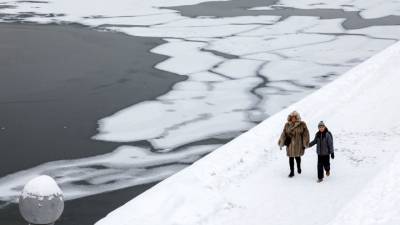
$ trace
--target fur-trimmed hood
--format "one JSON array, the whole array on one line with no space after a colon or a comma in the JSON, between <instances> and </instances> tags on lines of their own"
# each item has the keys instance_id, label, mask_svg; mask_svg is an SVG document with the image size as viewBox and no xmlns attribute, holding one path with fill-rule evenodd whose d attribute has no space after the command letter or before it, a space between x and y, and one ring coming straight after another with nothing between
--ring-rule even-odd
<instances>
[{"instance_id":1,"label":"fur-trimmed hood","mask_svg":"<svg viewBox=\"0 0 400 225\"><path fill-rule=\"evenodd\" d=\"M296 111L291 112L288 116L287 121L290 122L292 117L295 116L298 122L302 121L301 120L301 117L299 113Z\"/></svg>"}]
</instances>

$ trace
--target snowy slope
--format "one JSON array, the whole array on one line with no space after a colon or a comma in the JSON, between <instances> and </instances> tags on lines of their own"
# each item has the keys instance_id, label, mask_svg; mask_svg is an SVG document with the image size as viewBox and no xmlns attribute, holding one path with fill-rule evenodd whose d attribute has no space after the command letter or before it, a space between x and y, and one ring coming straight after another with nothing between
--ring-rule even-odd
<instances>
[{"instance_id":1,"label":"snowy slope","mask_svg":"<svg viewBox=\"0 0 400 225\"><path fill-rule=\"evenodd\" d=\"M400 80L398 74L400 62L400 43L397 43L346 73L333 82L266 120L257 126L180 172L114 211L95 225L128 225L137 224L146 225L235 224L239 225L264 224L285 225L306 224L400 224L400 199L397 190L400 183L399 171L400 155L396 154L396 147L400 142L400 122L398 118L400 92L397 86ZM303 160L303 174L297 175L292 179L287 178L288 170L287 156L275 146L288 112L297 109L309 126L311 133L315 133L317 121L324 120L334 134L336 153L336 157L332 164L332 175L321 184L316 183L316 160L315 149L308 149Z\"/></svg>"}]
</instances>

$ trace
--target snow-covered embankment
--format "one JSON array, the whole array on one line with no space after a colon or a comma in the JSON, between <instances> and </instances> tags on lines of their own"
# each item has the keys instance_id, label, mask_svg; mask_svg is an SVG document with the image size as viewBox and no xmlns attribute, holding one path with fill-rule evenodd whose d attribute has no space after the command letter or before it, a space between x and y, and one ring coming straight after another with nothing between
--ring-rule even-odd
<instances>
[{"instance_id":1,"label":"snow-covered embankment","mask_svg":"<svg viewBox=\"0 0 400 225\"><path fill-rule=\"evenodd\" d=\"M95 225L156 225L227 224L270 224L279 225L304 224L400 224L400 199L395 192L399 187L400 155L395 155L400 142L400 121L397 117L400 110L399 70L400 66L400 43L397 43L356 67L329 84L295 104L269 118L254 128L213 152L186 169L167 179L116 210ZM303 174L297 175L292 179L287 178L288 168L286 155L277 148L277 140L288 113L297 109L308 124L312 135L316 130L316 124L323 119L334 134L335 141L336 157L332 163L332 175L321 184L316 184L316 158L314 149L308 149L303 160ZM385 208L385 214L377 215L380 211L378 206Z\"/></svg>"}]
</instances>

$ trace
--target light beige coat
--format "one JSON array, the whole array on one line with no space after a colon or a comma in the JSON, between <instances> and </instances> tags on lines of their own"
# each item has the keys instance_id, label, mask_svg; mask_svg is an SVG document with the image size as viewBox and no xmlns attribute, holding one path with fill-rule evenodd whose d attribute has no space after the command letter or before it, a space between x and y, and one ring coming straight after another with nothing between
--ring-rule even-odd
<instances>
[{"instance_id":1,"label":"light beige coat","mask_svg":"<svg viewBox=\"0 0 400 225\"><path fill-rule=\"evenodd\" d=\"M296 157L303 156L305 151L305 149L309 144L309 132L306 123L302 121L299 120L294 123L288 121L285 125L279 140L278 142L279 146L284 146L285 141L288 136L291 140L290 144L286 148L288 157ZM290 119L290 115L288 119L289 121Z\"/></svg>"}]
</instances>

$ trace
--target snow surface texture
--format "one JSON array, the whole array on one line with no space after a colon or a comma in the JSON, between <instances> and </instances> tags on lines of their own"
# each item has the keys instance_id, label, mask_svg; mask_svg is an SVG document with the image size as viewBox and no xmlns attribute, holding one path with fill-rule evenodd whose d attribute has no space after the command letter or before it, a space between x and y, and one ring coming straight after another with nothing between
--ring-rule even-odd
<instances>
[{"instance_id":1,"label":"snow surface texture","mask_svg":"<svg viewBox=\"0 0 400 225\"><path fill-rule=\"evenodd\" d=\"M45 175L41 175L41 176L34 178L27 183L24 187L22 194L23 198L25 198L29 196L38 197L45 197L62 196L62 192L58 185L57 184L54 179L49 176Z\"/></svg>"},{"instance_id":2,"label":"snow surface texture","mask_svg":"<svg viewBox=\"0 0 400 225\"><path fill-rule=\"evenodd\" d=\"M272 116L254 128L196 162L191 166L165 180L111 213L95 225L129 225L133 224L152 225L160 224L169 225L213 224L250 225L268 224L287 225L297 224L364 225L392 225L400 223L400 196L398 190L400 183L400 154L396 148L400 141L400 122L398 118L400 92L397 87L399 82L400 46L399 42L359 65L329 84L298 102ZM297 110L301 113L303 120L307 122L312 133L317 130L317 122L323 119L334 134L336 157L332 162L331 176L320 183L316 183L316 170L317 160L315 149L307 149L302 161L303 173L291 179L287 178L288 164L286 154L277 147L277 141L288 114L293 110Z\"/></svg>"},{"instance_id":3,"label":"snow surface texture","mask_svg":"<svg viewBox=\"0 0 400 225\"><path fill-rule=\"evenodd\" d=\"M99 133L93 138L104 141L121 142L121 147L112 153L85 159L51 162L1 178L0 183L0 200L8 202L16 200L16 194L29 179L41 174L57 175L56 179L65 192L67 200L162 179L178 171L219 146L214 144L206 145L197 143L211 138L225 142L246 131L283 108L295 102L396 41L400 35L400 26L372 26L360 29L346 30L342 25L344 18L326 19L306 15L289 17L258 15L246 15L230 17L201 17L193 18L182 16L178 11L165 8L173 6L198 4L209 0L118 0L114 1L98 0L75 1L71 0L53 0L49 1L0 1L0 12L3 21L18 21L42 23L80 23L101 30L119 31L130 35L160 37L168 42L151 50L156 54L168 55L168 59L156 65L158 69L186 76L188 79L175 85L170 92L153 100L133 105L99 121ZM378 8L397 15L400 4L395 1L336 1L328 1L325 8L342 9L350 11L360 11L372 16ZM287 6L303 8L319 8L318 3L311 1L280 1L275 6ZM131 142L147 140L153 148L149 149L126 145ZM130 162L121 167L115 157L122 159L127 156ZM148 162L145 168L139 166L143 161ZM164 162L168 157L168 165Z\"/></svg>"}]
</instances>

